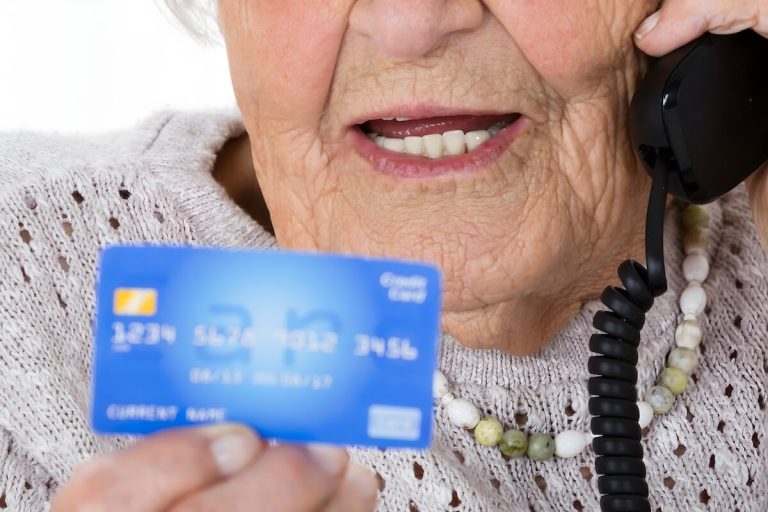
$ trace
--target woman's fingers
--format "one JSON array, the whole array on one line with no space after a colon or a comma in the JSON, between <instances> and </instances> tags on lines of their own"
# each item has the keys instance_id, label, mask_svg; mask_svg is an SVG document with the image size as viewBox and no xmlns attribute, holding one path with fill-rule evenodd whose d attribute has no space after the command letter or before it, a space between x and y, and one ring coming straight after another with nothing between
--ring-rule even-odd
<instances>
[{"instance_id":1,"label":"woman's fingers","mask_svg":"<svg viewBox=\"0 0 768 512\"><path fill-rule=\"evenodd\" d=\"M635 34L635 40L638 47L647 54L654 56L664 55L686 44L708 31L719 34L730 34L751 28L768 37L768 0L713 0L704 2L700 0L666 0L660 9L645 20L638 28Z\"/></svg>"},{"instance_id":2,"label":"woman's fingers","mask_svg":"<svg viewBox=\"0 0 768 512\"><path fill-rule=\"evenodd\" d=\"M371 512L375 510L378 496L378 482L374 474L365 468L356 464L350 464L346 474L337 494L334 499L322 512Z\"/></svg>"},{"instance_id":3,"label":"woman's fingers","mask_svg":"<svg viewBox=\"0 0 768 512\"><path fill-rule=\"evenodd\" d=\"M69 482L56 497L51 512L103 511L118 512L161 512L184 496L211 485L217 481L241 471L266 450L265 444L251 429L237 425L218 425L212 427L169 431L151 436L122 452L96 459L77 467Z\"/></svg>"},{"instance_id":4,"label":"woman's fingers","mask_svg":"<svg viewBox=\"0 0 768 512\"><path fill-rule=\"evenodd\" d=\"M708 13L704 11L713 9L712 5L705 9L700 6L694 9L686 8L687 0L679 1L672 0L663 4L662 8L654 13L641 24L635 34L636 45L647 54L654 56L664 55L694 39L707 31L709 26Z\"/></svg>"},{"instance_id":5,"label":"woman's fingers","mask_svg":"<svg viewBox=\"0 0 768 512\"><path fill-rule=\"evenodd\" d=\"M340 493L344 488L345 476L348 467L355 468L348 463L348 456L345 450L338 448L315 446L308 448L292 445L279 445L270 448L253 464L244 471L235 476L177 503L169 512L241 512L257 510L267 510L271 512L306 512L322 510L341 497ZM351 499L351 503L360 503L359 499ZM375 492L375 479L372 483Z\"/></svg>"},{"instance_id":6,"label":"woman's fingers","mask_svg":"<svg viewBox=\"0 0 768 512\"><path fill-rule=\"evenodd\" d=\"M151 436L122 452L91 461L77 468L70 481L57 496L51 512L200 512L268 510L272 512L308 512L321 510L331 512L361 512L374 510L377 493L377 481L369 471L350 462L345 449L322 446L305 447L286 445L269 447L249 428L233 425L221 425L207 428L174 430Z\"/></svg>"}]
</instances>

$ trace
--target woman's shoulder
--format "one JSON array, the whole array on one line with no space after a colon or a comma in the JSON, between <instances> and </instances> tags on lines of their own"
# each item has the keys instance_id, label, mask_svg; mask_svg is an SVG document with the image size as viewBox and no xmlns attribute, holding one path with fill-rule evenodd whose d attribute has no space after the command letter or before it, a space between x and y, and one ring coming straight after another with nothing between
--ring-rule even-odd
<instances>
[{"instance_id":1,"label":"woman's shoulder","mask_svg":"<svg viewBox=\"0 0 768 512\"><path fill-rule=\"evenodd\" d=\"M243 129L238 115L233 111L191 113L166 111L153 114L133 128L113 131L101 134L77 135L23 131L0 133L0 189L3 198L17 190L68 174L97 174L156 162L169 163L175 161L188 164L193 160L205 165L208 159L215 158L215 153L229 137L242 133Z\"/></svg>"},{"instance_id":2,"label":"woman's shoulder","mask_svg":"<svg viewBox=\"0 0 768 512\"><path fill-rule=\"evenodd\" d=\"M766 419L766 403L768 396L768 255L762 245L751 211L746 188L743 184L718 200L719 213L714 220L717 226L709 276L703 285L707 295L707 306L701 319L703 335L698 366L686 392L677 400L682 402L681 413L651 429L652 441L648 446L649 457L664 460L659 465L658 478L673 474L672 485L687 489L690 496L698 495L700 502L721 509L735 509L734 504L752 504L740 508L764 510L768 482L766 442L768 435ZM678 478L687 471L690 477Z\"/></svg>"},{"instance_id":3,"label":"woman's shoulder","mask_svg":"<svg viewBox=\"0 0 768 512\"><path fill-rule=\"evenodd\" d=\"M24 133L0 135L0 354L9 347L39 348L74 326L88 327L72 319L90 318L93 306L92 293L99 250L106 245L121 243L197 244L264 247L273 245L273 238L230 199L211 174L218 150L229 138L243 131L238 117L231 113L188 114L164 113L152 117L136 129L91 137L69 137ZM69 338L73 343L85 340L86 329ZM7 361L0 357L0 372ZM48 332L53 328L64 330L59 333Z\"/></svg>"},{"instance_id":4,"label":"woman's shoulder","mask_svg":"<svg viewBox=\"0 0 768 512\"><path fill-rule=\"evenodd\" d=\"M69 136L28 132L0 133L0 299L9 298L11 289L20 297L25 290L38 290L45 283L73 290L73 274L81 268L94 267L96 250L109 242L185 242L194 236L199 221L215 211L231 212L237 208L226 196L211 175L217 153L227 140L243 131L239 117L233 112L194 113L162 112L150 117L133 129L89 136ZM11 325L7 315L19 307L4 307L0 300L0 339L5 326ZM210 226L210 231L221 230L222 225ZM57 291L60 304L67 301ZM30 318L31 311L23 311L24 318ZM200 236L203 242L215 242Z\"/></svg>"},{"instance_id":5,"label":"woman's shoulder","mask_svg":"<svg viewBox=\"0 0 768 512\"><path fill-rule=\"evenodd\" d=\"M54 254L73 244L91 249L105 242L122 241L156 241L185 242L200 229L202 242L217 243L228 223L231 229L245 231L249 228L248 220L224 192L211 174L217 155L226 141L244 132L239 115L233 111L195 113L165 112L154 115L133 129L90 136L69 136L24 132L0 134L0 261L0 276L8 266L8 259L16 259L28 249L37 254L44 248Z\"/></svg>"}]
</instances>

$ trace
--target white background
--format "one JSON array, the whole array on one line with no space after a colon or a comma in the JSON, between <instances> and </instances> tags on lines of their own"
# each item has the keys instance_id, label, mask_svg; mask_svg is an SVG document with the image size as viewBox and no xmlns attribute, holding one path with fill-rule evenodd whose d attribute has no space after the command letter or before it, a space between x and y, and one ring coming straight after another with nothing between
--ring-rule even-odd
<instances>
[{"instance_id":1,"label":"white background","mask_svg":"<svg viewBox=\"0 0 768 512\"><path fill-rule=\"evenodd\" d=\"M91 133L120 128L128 128L157 110L169 108L187 110L234 107L234 103L223 44L206 45L195 40L176 25L160 0L0 0L0 131L30 130L66 133Z\"/></svg>"}]
</instances>

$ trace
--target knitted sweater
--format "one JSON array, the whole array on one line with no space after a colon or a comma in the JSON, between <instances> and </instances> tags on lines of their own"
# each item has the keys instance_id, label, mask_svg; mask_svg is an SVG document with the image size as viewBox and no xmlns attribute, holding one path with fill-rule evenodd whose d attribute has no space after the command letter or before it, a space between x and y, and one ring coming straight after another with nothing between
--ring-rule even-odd
<instances>
[{"instance_id":1,"label":"knitted sweater","mask_svg":"<svg viewBox=\"0 0 768 512\"><path fill-rule=\"evenodd\" d=\"M94 436L88 427L96 254L100 246L117 242L147 241L252 248L276 247L275 238L241 210L211 176L216 154L226 140L243 132L242 123L234 113L194 114L162 113L134 130L86 139L24 133L0 135L0 510L42 511L79 461L131 444L132 438ZM706 313L701 319L704 336L701 359L687 391L678 397L670 413L655 418L643 438L653 511L768 511L768 449L766 412L768 360L768 259L762 249L748 207L744 186L706 207L711 215L710 274L704 286L709 298ZM380 474L379 511L596 511L598 492L591 447L575 458L535 462L527 458L506 460L497 449L478 446L471 433L451 425L443 408L437 408L433 448L424 452L352 448L351 456ZM566 429L589 430L587 380L588 338L594 331L591 318L602 305L592 300L535 355L522 357L464 348L448 335L443 335L439 363L458 395L470 400L508 427L554 434ZM649 312L639 350L639 391L642 396L663 368L679 315L678 297L684 285L677 207L668 211L665 236L669 289Z\"/></svg>"}]
</instances>

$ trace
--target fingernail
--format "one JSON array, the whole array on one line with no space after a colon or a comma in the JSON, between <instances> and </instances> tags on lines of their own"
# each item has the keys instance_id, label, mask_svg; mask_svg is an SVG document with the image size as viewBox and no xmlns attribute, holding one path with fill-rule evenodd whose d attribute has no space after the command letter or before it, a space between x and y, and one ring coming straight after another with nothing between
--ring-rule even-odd
<instances>
[{"instance_id":1,"label":"fingernail","mask_svg":"<svg viewBox=\"0 0 768 512\"><path fill-rule=\"evenodd\" d=\"M235 474L247 466L253 459L261 447L259 439L255 432L245 426L234 424L219 424L200 428L201 433L211 440L209 448L221 474L225 476Z\"/></svg>"},{"instance_id":2,"label":"fingernail","mask_svg":"<svg viewBox=\"0 0 768 512\"><path fill-rule=\"evenodd\" d=\"M642 39L656 27L659 21L661 12L657 11L643 21L635 33L635 37L638 39Z\"/></svg>"},{"instance_id":3,"label":"fingernail","mask_svg":"<svg viewBox=\"0 0 768 512\"><path fill-rule=\"evenodd\" d=\"M339 475L346 468L348 460L348 455L344 449L325 445L308 445L306 449L309 455L321 470L332 476Z\"/></svg>"}]
</instances>

